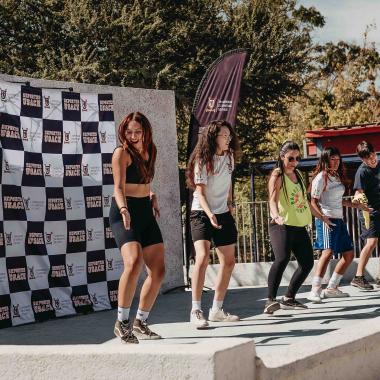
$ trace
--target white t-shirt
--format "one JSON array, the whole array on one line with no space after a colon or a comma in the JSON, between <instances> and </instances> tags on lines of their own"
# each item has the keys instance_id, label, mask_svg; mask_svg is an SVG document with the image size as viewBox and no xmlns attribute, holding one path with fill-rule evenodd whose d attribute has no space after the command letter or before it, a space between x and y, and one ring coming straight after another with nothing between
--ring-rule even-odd
<instances>
[{"instance_id":1,"label":"white t-shirt","mask_svg":"<svg viewBox=\"0 0 380 380\"><path fill-rule=\"evenodd\" d=\"M208 204L212 213L215 214L221 214L228 211L227 201L231 182L231 178L234 166L233 156L226 153L222 156L214 155L214 173L208 173L204 164L200 169L198 163L195 164L194 171L194 184L205 184L205 193ZM203 210L200 204L197 191L194 191L193 200L191 210Z\"/></svg>"},{"instance_id":2,"label":"white t-shirt","mask_svg":"<svg viewBox=\"0 0 380 380\"><path fill-rule=\"evenodd\" d=\"M325 177L321 171L312 181L311 197L318 199L321 210L323 214L329 217L343 219L343 213L342 198L344 194L345 190L344 186L341 182L339 178L333 176L327 175L327 184L325 188Z\"/></svg>"}]
</instances>

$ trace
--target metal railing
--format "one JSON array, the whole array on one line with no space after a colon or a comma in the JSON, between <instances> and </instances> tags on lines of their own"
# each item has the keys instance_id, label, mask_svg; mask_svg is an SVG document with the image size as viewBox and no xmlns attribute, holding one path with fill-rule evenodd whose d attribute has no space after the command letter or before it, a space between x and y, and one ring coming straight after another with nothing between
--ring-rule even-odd
<instances>
[{"instance_id":1,"label":"metal railing","mask_svg":"<svg viewBox=\"0 0 380 380\"><path fill-rule=\"evenodd\" d=\"M274 257L270 243L268 230L270 221L269 206L268 201L257 201L255 202L241 202L236 204L234 216L238 232L238 242L236 248L236 263L248 263L273 261ZM362 248L365 242L361 238L359 213L359 209L344 207L344 219L351 237L352 237L355 257L359 257ZM212 249L210 257L210 263L215 264L219 262L215 249ZM308 228L311 239L314 241L315 235L314 221ZM379 245L371 256L379 258ZM316 259L320 252L315 251Z\"/></svg>"}]
</instances>

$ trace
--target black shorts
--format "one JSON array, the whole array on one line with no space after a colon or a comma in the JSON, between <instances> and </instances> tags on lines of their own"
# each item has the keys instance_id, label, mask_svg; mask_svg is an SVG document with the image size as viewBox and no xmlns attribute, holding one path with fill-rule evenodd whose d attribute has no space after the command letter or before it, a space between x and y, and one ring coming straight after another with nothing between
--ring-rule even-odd
<instances>
[{"instance_id":1,"label":"black shorts","mask_svg":"<svg viewBox=\"0 0 380 380\"><path fill-rule=\"evenodd\" d=\"M124 226L123 221L114 197L112 199L109 217L110 226L114 236L117 245L119 249L126 243L135 241L140 243L143 248L145 247L163 242L162 235L153 212L151 202L149 197L139 198L131 197L127 197L126 200L131 219L131 225L129 230L126 230Z\"/></svg>"},{"instance_id":2,"label":"black shorts","mask_svg":"<svg viewBox=\"0 0 380 380\"><path fill-rule=\"evenodd\" d=\"M193 242L200 240L204 240L213 241L215 247L224 246L234 244L237 242L237 231L235 222L230 212L215 215L219 224L223 227L221 229L217 229L212 226L208 217L204 211L191 211L190 219L192 238Z\"/></svg>"},{"instance_id":3,"label":"black shorts","mask_svg":"<svg viewBox=\"0 0 380 380\"><path fill-rule=\"evenodd\" d=\"M361 237L362 239L373 238L380 238L380 211L377 211L377 210L370 213L370 221L368 230L365 226L365 223L362 211L360 211L359 216L360 223L361 229Z\"/></svg>"}]
</instances>

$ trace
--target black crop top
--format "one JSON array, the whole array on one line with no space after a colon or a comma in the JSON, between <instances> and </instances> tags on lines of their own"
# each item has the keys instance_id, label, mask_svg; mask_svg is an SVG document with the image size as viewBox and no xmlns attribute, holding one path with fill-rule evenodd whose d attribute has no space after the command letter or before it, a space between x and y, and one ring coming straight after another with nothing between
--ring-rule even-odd
<instances>
[{"instance_id":1,"label":"black crop top","mask_svg":"<svg viewBox=\"0 0 380 380\"><path fill-rule=\"evenodd\" d=\"M126 183L135 184L140 184L149 183L150 181L148 180L149 182L144 182L138 167L132 155L131 157L132 161L130 165L127 167L126 174ZM148 164L148 163L148 161L143 161L146 168Z\"/></svg>"}]
</instances>

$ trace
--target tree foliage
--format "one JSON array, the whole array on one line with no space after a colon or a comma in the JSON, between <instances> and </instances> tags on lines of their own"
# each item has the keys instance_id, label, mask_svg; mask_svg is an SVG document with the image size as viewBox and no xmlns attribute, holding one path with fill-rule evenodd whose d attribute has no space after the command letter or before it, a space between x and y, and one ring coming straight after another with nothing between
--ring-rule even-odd
<instances>
[{"instance_id":1,"label":"tree foliage","mask_svg":"<svg viewBox=\"0 0 380 380\"><path fill-rule=\"evenodd\" d=\"M241 100L237 129L242 141L245 155L241 172L247 172L249 163L264 156L267 152L265 137L276 125L272 114L286 109L286 100L301 93L312 68L313 48L310 33L314 28L323 26L324 19L315 8L298 7L295 0L154 0L78 0L74 2L67 0L5 0L0 3L0 71L4 73L78 82L174 90L176 95L177 122L180 156L180 162L185 162L186 138L190 112L197 87L208 66L222 54L231 49L246 48L250 53L242 83Z\"/></svg>"}]
</instances>

